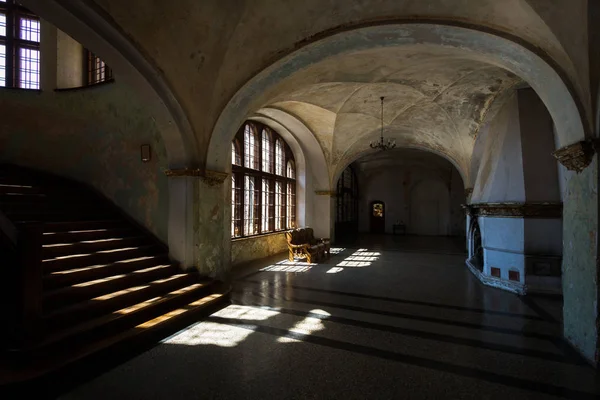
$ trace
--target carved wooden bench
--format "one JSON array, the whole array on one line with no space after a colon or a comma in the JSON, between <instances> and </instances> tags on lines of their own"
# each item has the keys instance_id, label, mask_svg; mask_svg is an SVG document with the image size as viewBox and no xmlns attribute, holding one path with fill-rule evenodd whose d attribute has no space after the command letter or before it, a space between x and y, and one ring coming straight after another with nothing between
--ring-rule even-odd
<instances>
[{"instance_id":1,"label":"carved wooden bench","mask_svg":"<svg viewBox=\"0 0 600 400\"><path fill-rule=\"evenodd\" d=\"M286 232L286 236L289 252L289 260L293 261L297 258L306 259L307 263L320 262L326 255L328 259L330 255L330 240L325 238L315 238L314 233L312 228L299 228Z\"/></svg>"}]
</instances>

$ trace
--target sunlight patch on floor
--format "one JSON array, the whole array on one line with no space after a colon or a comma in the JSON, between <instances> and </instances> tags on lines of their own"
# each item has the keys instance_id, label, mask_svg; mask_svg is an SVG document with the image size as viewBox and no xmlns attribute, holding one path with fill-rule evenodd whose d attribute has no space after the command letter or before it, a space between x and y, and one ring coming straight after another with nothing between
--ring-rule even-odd
<instances>
[{"instance_id":1,"label":"sunlight patch on floor","mask_svg":"<svg viewBox=\"0 0 600 400\"><path fill-rule=\"evenodd\" d=\"M291 328L289 330L290 332L299 333L305 335L309 335L314 333L325 329L322 319L311 317L309 316L298 322ZM300 341L292 338L285 337L279 337L276 342L283 343L295 343ZM311 310L310 313L319 314L324 313L329 314L321 310Z\"/></svg>"},{"instance_id":2,"label":"sunlight patch on floor","mask_svg":"<svg viewBox=\"0 0 600 400\"><path fill-rule=\"evenodd\" d=\"M173 337L163 342L167 344L174 344L190 346L205 345L212 345L222 347L234 347L246 339L253 331L241 328L207 321L208 322L202 322L185 330ZM237 319L241 321L262 321L279 315L279 312L272 309L266 309L237 305L231 305L217 312L213 315L217 317L232 319Z\"/></svg>"},{"instance_id":3,"label":"sunlight patch on floor","mask_svg":"<svg viewBox=\"0 0 600 400\"><path fill-rule=\"evenodd\" d=\"M274 264L270 265L259 270L261 271L270 272L306 272L310 270L314 266L319 264L313 263L302 262L285 260Z\"/></svg>"}]
</instances>

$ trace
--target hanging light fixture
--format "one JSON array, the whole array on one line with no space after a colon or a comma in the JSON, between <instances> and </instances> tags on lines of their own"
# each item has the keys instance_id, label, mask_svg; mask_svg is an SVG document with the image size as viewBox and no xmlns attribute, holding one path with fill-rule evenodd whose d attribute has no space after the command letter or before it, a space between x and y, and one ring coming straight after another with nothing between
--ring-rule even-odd
<instances>
[{"instance_id":1,"label":"hanging light fixture","mask_svg":"<svg viewBox=\"0 0 600 400\"><path fill-rule=\"evenodd\" d=\"M387 150L395 148L396 144L394 139L390 139L388 138L385 142L383 135L383 108L384 96L380 97L381 101L381 134L379 140L371 141L370 146L371 148L381 150Z\"/></svg>"}]
</instances>

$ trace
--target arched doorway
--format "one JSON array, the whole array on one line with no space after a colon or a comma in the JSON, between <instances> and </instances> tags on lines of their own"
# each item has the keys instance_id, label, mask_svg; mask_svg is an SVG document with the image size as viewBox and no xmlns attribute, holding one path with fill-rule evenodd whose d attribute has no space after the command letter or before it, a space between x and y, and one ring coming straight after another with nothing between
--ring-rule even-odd
<instances>
[{"instance_id":1,"label":"arched doorway","mask_svg":"<svg viewBox=\"0 0 600 400\"><path fill-rule=\"evenodd\" d=\"M468 235L469 251L469 262L476 268L480 271L483 271L484 263L482 240L481 233L477 219L477 217L473 217L473 219L471 222Z\"/></svg>"},{"instance_id":2,"label":"arched doorway","mask_svg":"<svg viewBox=\"0 0 600 400\"><path fill-rule=\"evenodd\" d=\"M370 233L378 233L380 234L385 233L385 203L381 201L372 201L370 209Z\"/></svg>"}]
</instances>

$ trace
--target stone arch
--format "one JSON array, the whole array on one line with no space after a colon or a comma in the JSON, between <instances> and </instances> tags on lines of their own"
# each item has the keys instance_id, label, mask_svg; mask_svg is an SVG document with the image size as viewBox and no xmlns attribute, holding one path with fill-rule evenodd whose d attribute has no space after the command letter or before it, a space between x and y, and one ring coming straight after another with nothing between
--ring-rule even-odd
<instances>
[{"instance_id":1,"label":"stone arch","mask_svg":"<svg viewBox=\"0 0 600 400\"><path fill-rule=\"evenodd\" d=\"M392 22L335 33L306 45L276 62L256 75L239 90L224 108L214 128L208 150L207 168L218 170L226 169L228 148L222 143L228 143L239 125L253 109L259 109L267 100L266 96L295 72L309 65L342 53L370 48L398 46L413 44L424 44L438 46L450 46L460 49L467 57L501 67L517 75L530 84L546 105L557 126L557 148L583 140L590 135L581 101L575 94L571 82L564 78L565 74L546 55L533 51L533 46L526 47L524 43L519 43L499 34L490 33L482 28L458 26L449 22L437 21L424 22L416 20L399 23Z\"/></svg>"},{"instance_id":2,"label":"stone arch","mask_svg":"<svg viewBox=\"0 0 600 400\"><path fill-rule=\"evenodd\" d=\"M466 185L466 179L467 177L465 169L460 166L457 161L448 155L438 150L419 144L413 144L411 145L403 145L396 148L398 149L405 148L425 151L439 156L450 162L460 175L464 185ZM337 166L334 172L332 180L332 186L336 184L343 171L350 165L357 160L374 151L370 149L366 149L357 153L350 158L344 159L344 161Z\"/></svg>"},{"instance_id":3,"label":"stone arch","mask_svg":"<svg viewBox=\"0 0 600 400\"><path fill-rule=\"evenodd\" d=\"M309 198L307 187L312 184L312 177L307 173L308 169L305 155L300 143L286 126L275 120L266 116L256 115L248 119L259 122L271 128L281 136L289 146L294 156L296 171L296 190L297 208L296 214L298 226L307 226L306 219L307 209L311 209L312 203Z\"/></svg>"},{"instance_id":4,"label":"stone arch","mask_svg":"<svg viewBox=\"0 0 600 400\"><path fill-rule=\"evenodd\" d=\"M147 104L152 111L166 147L170 168L200 168L199 150L191 125L183 108L159 70L138 49L119 28L110 22L110 18L90 1L64 2L52 0L26 0L22 2L42 17L102 57L110 65L118 79L122 79L132 86L147 100Z\"/></svg>"},{"instance_id":5,"label":"stone arch","mask_svg":"<svg viewBox=\"0 0 600 400\"><path fill-rule=\"evenodd\" d=\"M303 152L307 163L307 171L310 171L314 180L312 185L319 190L329 190L329 168L322 149L314 134L306 124L294 115L280 109L272 107L266 107L258 110L250 119L262 116L284 127L297 144L298 150Z\"/></svg>"}]
</instances>

